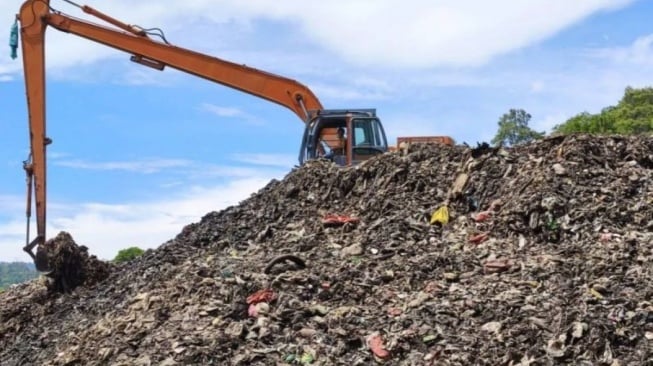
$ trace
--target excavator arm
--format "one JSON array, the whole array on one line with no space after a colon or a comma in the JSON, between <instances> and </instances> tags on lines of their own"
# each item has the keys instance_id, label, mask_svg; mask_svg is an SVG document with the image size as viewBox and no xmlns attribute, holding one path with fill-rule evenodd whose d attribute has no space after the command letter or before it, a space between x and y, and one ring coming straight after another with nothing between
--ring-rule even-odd
<instances>
[{"instance_id":1,"label":"excavator arm","mask_svg":"<svg viewBox=\"0 0 653 366\"><path fill-rule=\"evenodd\" d=\"M46 146L52 142L46 135L45 34L47 26L132 54L131 60L162 71L167 66L262 98L286 107L295 113L302 121L307 122L323 108L317 97L305 86L294 80L172 45L162 36L162 41L157 41L149 37L152 32L117 20L90 7L78 5L69 0L65 1L119 29L102 26L66 15L51 8L49 0L28 0L23 3L17 18L20 23L21 44L27 99L31 150L29 159L23 164L27 175L27 234L25 250L33 259L39 271L49 272L47 251L44 247L46 235ZM34 240L30 241L29 224L33 197L35 201L37 234ZM36 256L32 251L38 246Z\"/></svg>"}]
</instances>

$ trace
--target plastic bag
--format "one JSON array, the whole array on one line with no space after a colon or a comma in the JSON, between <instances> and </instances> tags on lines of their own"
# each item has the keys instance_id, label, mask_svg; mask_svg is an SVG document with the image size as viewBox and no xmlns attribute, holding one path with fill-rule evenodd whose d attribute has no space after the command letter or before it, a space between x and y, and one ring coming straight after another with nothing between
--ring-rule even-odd
<instances>
[{"instance_id":1,"label":"plastic bag","mask_svg":"<svg viewBox=\"0 0 653 366\"><path fill-rule=\"evenodd\" d=\"M440 223L442 225L446 225L449 221L449 214L448 207L446 206L442 206L437 210L433 213L430 222L430 224Z\"/></svg>"}]
</instances>

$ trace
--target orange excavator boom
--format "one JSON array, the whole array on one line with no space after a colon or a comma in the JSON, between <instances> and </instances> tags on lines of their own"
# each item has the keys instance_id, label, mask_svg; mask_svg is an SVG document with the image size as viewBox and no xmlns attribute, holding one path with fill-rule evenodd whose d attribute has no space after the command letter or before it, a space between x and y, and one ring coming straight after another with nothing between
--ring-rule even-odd
<instances>
[{"instance_id":1,"label":"orange excavator boom","mask_svg":"<svg viewBox=\"0 0 653 366\"><path fill-rule=\"evenodd\" d=\"M48 26L131 54L131 60L159 70L170 67L259 97L291 109L305 124L324 107L309 88L294 80L172 45L160 34L162 41L151 39L152 31L129 25L87 6L81 6L69 0L65 1L119 29L102 26L67 15L53 9L48 0L27 0L22 5L16 19L20 22L20 35L28 109L29 127L31 149L29 158L24 163L28 183L27 212L28 225L25 251L32 257L39 271L48 271L47 256L41 249L45 243L46 233L46 146L52 142L46 134L45 33ZM31 213L32 195L35 199L37 235L32 242L29 238L29 224ZM31 251L38 246L36 255Z\"/></svg>"},{"instance_id":2,"label":"orange excavator boom","mask_svg":"<svg viewBox=\"0 0 653 366\"><path fill-rule=\"evenodd\" d=\"M341 165L354 165L388 151L387 139L381 122L374 109L324 109L319 100L309 88L295 80L176 46L169 43L161 31L155 28L147 29L125 23L88 6L77 4L70 0L64 1L105 22L106 26L93 23L65 14L52 8L49 0L25 0L16 19L21 25L11 37L12 57L16 57L17 39L20 33L29 122L30 154L23 166L27 176L27 229L25 250L33 259L39 271L50 272L52 268L46 242L46 150L51 141L46 132L45 34L48 27L87 39L130 54L132 61L159 70L170 67L267 100L290 109L305 125L299 156L300 165L309 159L322 158L329 159ZM342 129L347 129L346 151L343 157L336 147L340 140L337 133ZM36 238L30 241L30 227L32 198L36 209ZM429 137L439 143L452 144L452 140L447 138ZM152 36L158 36L162 40L155 40Z\"/></svg>"}]
</instances>

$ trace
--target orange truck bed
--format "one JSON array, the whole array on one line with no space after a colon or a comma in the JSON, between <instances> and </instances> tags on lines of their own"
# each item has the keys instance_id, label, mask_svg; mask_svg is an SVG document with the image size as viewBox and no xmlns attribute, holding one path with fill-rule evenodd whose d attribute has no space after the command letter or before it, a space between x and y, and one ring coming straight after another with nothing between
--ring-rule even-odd
<instances>
[{"instance_id":1,"label":"orange truck bed","mask_svg":"<svg viewBox=\"0 0 653 366\"><path fill-rule=\"evenodd\" d=\"M405 137L398 137L396 145L389 148L390 151L394 151L403 146L415 143L436 143L443 144L451 146L455 145L455 141L451 137L447 136L407 136Z\"/></svg>"}]
</instances>

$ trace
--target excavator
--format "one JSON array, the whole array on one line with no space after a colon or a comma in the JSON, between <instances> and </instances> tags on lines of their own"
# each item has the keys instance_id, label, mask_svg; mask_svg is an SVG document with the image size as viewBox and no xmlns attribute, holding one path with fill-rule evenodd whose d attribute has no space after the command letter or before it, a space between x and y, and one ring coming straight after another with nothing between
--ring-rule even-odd
<instances>
[{"instance_id":1,"label":"excavator","mask_svg":"<svg viewBox=\"0 0 653 366\"><path fill-rule=\"evenodd\" d=\"M325 109L314 93L306 86L294 80L244 65L238 64L170 44L159 28L145 28L123 22L86 5L81 5L69 0L64 1L101 20L107 24L101 25L68 15L53 8L48 0L25 0L17 14L10 43L14 59L20 40L27 100L30 138L30 155L23 165L27 178L27 236L24 251L30 255L38 271L47 272L52 270L51 257L46 244L46 147L53 142L46 134L45 33L48 26L60 31L77 36L126 52L133 62L161 71L168 67L262 98L290 109L305 125L300 147L299 160L300 165L310 160L323 158L330 159L340 165L351 166L393 149L389 147L383 126L374 109ZM35 202L37 234L34 240L30 240L30 229L32 198ZM447 137L433 137L439 142L453 145L453 140Z\"/></svg>"}]
</instances>

